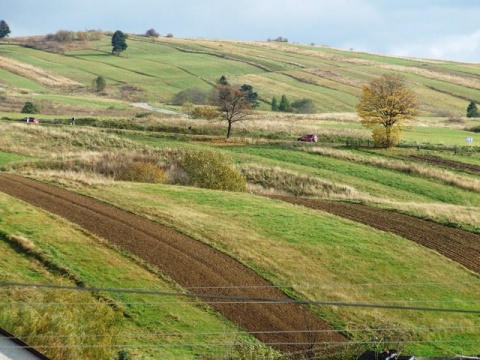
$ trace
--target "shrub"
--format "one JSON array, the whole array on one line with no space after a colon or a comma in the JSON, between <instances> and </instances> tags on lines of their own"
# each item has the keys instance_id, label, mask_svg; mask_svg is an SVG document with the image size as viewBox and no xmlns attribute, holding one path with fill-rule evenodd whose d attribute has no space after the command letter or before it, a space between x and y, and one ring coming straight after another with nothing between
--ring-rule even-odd
<instances>
[{"instance_id":1,"label":"shrub","mask_svg":"<svg viewBox=\"0 0 480 360\"><path fill-rule=\"evenodd\" d=\"M65 30L60 30L53 34L47 34L46 39L50 41L65 42L71 42L76 39L75 38L75 33L71 31Z\"/></svg>"},{"instance_id":2,"label":"shrub","mask_svg":"<svg viewBox=\"0 0 480 360\"><path fill-rule=\"evenodd\" d=\"M21 113L30 114L39 114L40 112L39 106L35 104L32 102L25 102L25 103L21 111Z\"/></svg>"},{"instance_id":3,"label":"shrub","mask_svg":"<svg viewBox=\"0 0 480 360\"><path fill-rule=\"evenodd\" d=\"M291 103L291 107L293 108L294 112L302 114L310 114L315 113L315 105L312 99L303 98L295 101Z\"/></svg>"},{"instance_id":4,"label":"shrub","mask_svg":"<svg viewBox=\"0 0 480 360\"><path fill-rule=\"evenodd\" d=\"M212 151L205 150L186 154L182 165L187 177L186 181L188 185L217 190L238 191L246 191L246 181L245 177L240 171L228 164L226 157L219 153Z\"/></svg>"},{"instance_id":5,"label":"shrub","mask_svg":"<svg viewBox=\"0 0 480 360\"><path fill-rule=\"evenodd\" d=\"M118 180L139 182L146 183L165 183L166 179L165 173L162 169L152 163L144 162L134 163L126 169L118 176Z\"/></svg>"},{"instance_id":6,"label":"shrub","mask_svg":"<svg viewBox=\"0 0 480 360\"><path fill-rule=\"evenodd\" d=\"M204 119L211 120L216 118L220 115L216 107L212 106L194 106L191 110L189 114L192 118L197 119Z\"/></svg>"},{"instance_id":7,"label":"shrub","mask_svg":"<svg viewBox=\"0 0 480 360\"><path fill-rule=\"evenodd\" d=\"M101 92L104 91L107 85L107 81L106 80L103 76L100 76L96 78L95 83L95 88L97 92Z\"/></svg>"},{"instance_id":8,"label":"shrub","mask_svg":"<svg viewBox=\"0 0 480 360\"><path fill-rule=\"evenodd\" d=\"M199 105L208 103L210 94L209 91L196 87L190 88L176 94L172 100L172 103L178 105L182 105L186 103L190 103Z\"/></svg>"},{"instance_id":9,"label":"shrub","mask_svg":"<svg viewBox=\"0 0 480 360\"><path fill-rule=\"evenodd\" d=\"M148 30L147 30L145 34L146 36L151 37L159 37L159 33L154 29L152 28Z\"/></svg>"}]
</instances>

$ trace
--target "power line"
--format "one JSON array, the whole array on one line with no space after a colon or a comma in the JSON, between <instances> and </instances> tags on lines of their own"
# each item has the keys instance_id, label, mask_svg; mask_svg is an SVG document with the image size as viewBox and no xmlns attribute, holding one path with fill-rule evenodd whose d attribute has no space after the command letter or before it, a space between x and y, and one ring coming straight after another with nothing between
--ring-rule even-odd
<instances>
[{"instance_id":1,"label":"power line","mask_svg":"<svg viewBox=\"0 0 480 360\"><path fill-rule=\"evenodd\" d=\"M0 286L8 286L29 287L66 290L99 292L100 291L118 293L130 293L156 295L165 296L194 298L232 300L244 302L247 301L252 301L256 303L281 304L297 304L306 305L329 306L355 307L404 310L419 311L442 312L459 313L480 314L480 310L453 309L449 308L441 308L406 306L395 305L373 304L353 302L323 301L286 299L273 299L235 296L212 294L199 294L166 292L162 291L146 289L132 289L110 288L88 287L78 287L50 284L10 282L0 282Z\"/></svg>"},{"instance_id":2,"label":"power line","mask_svg":"<svg viewBox=\"0 0 480 360\"><path fill-rule=\"evenodd\" d=\"M154 333L123 333L104 335L106 334L77 334L69 335L47 334L39 334L21 337L26 339L43 338L41 339L54 338L91 338L114 337L122 337L127 338L132 337L136 338L149 337L157 337L200 336L216 336L220 335L224 336L233 335L238 335L239 333L255 335L266 334L310 334L338 332L369 332L392 331L401 331L418 330L427 331L450 330L455 330L478 329L480 326L475 326L444 327L407 327L403 328L399 327L391 328L367 328L345 329L322 329L300 330L276 331L253 331L249 332L245 331L233 331L227 332L223 331L211 332L182 332L181 334L173 332L173 333L166 332Z\"/></svg>"},{"instance_id":3,"label":"power line","mask_svg":"<svg viewBox=\"0 0 480 360\"><path fill-rule=\"evenodd\" d=\"M199 286L185 287L185 289L191 290L202 289L200 290L211 289L284 289L294 289L334 287L395 287L416 286L420 287L433 286L443 287L448 286L465 286L480 285L480 281L473 281L469 282L418 282L384 283L380 282L372 283L324 283L316 284L318 283L311 284L307 283L288 285L253 285L247 286L241 285L219 286ZM4 291L1 288L0 291Z\"/></svg>"},{"instance_id":4,"label":"power line","mask_svg":"<svg viewBox=\"0 0 480 360\"><path fill-rule=\"evenodd\" d=\"M177 343L167 342L169 343L145 344L94 344L63 345L59 344L53 345L35 345L35 349L58 348L108 348L129 347L133 348L172 347L214 347L241 346L250 345L243 342L234 342L212 343L199 342L185 343ZM258 344L270 346L291 346L310 345L321 346L321 345L333 347L352 345L374 345L378 344L378 341L347 341L343 342L322 341L313 343L311 342L263 342ZM427 344L431 343L440 344L455 344L459 343L464 344L477 344L479 340L436 340L410 340L400 341L404 344ZM0 346L0 348L19 348L16 346L10 345Z\"/></svg>"},{"instance_id":5,"label":"power line","mask_svg":"<svg viewBox=\"0 0 480 360\"><path fill-rule=\"evenodd\" d=\"M0 305L25 305L23 306L31 305L48 307L49 306L69 306L74 305L97 306L101 304L112 305L122 304L125 305L148 306L175 306L187 304L195 304L191 301L184 301L180 300L176 301L139 302L127 302L120 300L119 301L85 302L36 302L22 301L0 302ZM384 300L383 304L398 303L413 303L417 304L420 303L425 304L429 303L438 304L468 304L472 303L475 304L480 303L480 299L478 300ZM257 301L245 301L202 301L202 304L220 304L227 305L264 303ZM362 301L362 303L370 303L377 304L377 302L371 301Z\"/></svg>"}]
</instances>

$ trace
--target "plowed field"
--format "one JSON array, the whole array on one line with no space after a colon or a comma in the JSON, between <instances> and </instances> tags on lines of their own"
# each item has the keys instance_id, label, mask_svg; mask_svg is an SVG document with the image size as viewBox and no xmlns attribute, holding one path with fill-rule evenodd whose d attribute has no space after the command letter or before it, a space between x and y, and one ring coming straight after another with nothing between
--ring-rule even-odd
<instances>
[{"instance_id":1,"label":"plowed field","mask_svg":"<svg viewBox=\"0 0 480 360\"><path fill-rule=\"evenodd\" d=\"M470 232L459 229L452 228L428 221L393 212L358 204L336 202L307 199L279 196L271 196L274 198L315 209L324 211L388 232L394 233L436 251L446 257L457 262L472 271L480 274L480 236Z\"/></svg>"},{"instance_id":2,"label":"plowed field","mask_svg":"<svg viewBox=\"0 0 480 360\"><path fill-rule=\"evenodd\" d=\"M6 174L0 174L0 191L67 219L89 231L114 243L156 266L175 281L195 294L206 296L205 301L217 301L212 306L227 318L253 334L263 342L282 351L300 355L321 347L323 342L334 343L347 341L342 335L335 332L313 332L317 330L332 330L330 326L307 310L303 305L290 302L287 296L248 268L224 254L198 241L152 221L107 204L60 188L22 177ZM257 301L244 301L239 304L220 297L235 297L257 299ZM260 301L263 299L276 299L276 303Z\"/></svg>"}]
</instances>

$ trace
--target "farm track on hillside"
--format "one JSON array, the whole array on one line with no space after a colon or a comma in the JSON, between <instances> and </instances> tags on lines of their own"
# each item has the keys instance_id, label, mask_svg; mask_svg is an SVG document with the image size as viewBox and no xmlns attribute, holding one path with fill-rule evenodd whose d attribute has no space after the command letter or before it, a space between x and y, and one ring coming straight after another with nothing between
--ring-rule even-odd
<instances>
[{"instance_id":1,"label":"farm track on hillside","mask_svg":"<svg viewBox=\"0 0 480 360\"><path fill-rule=\"evenodd\" d=\"M270 196L273 198L314 209L328 212L338 216L352 220L375 228L384 231L393 233L431 249L448 258L462 265L466 268L480 275L480 236L464 230L452 228L436 223L393 212L359 204L347 203L281 196Z\"/></svg>"},{"instance_id":2,"label":"farm track on hillside","mask_svg":"<svg viewBox=\"0 0 480 360\"><path fill-rule=\"evenodd\" d=\"M410 155L409 158L418 161L439 166L450 169L461 171L472 174L480 174L480 166L478 165L444 159L439 157L428 155Z\"/></svg>"},{"instance_id":3,"label":"farm track on hillside","mask_svg":"<svg viewBox=\"0 0 480 360\"><path fill-rule=\"evenodd\" d=\"M155 222L94 199L30 179L9 174L0 174L0 191L57 215L77 224L94 234L106 239L154 265L171 278L192 293L204 296L203 300L214 303L210 305L230 320L251 333L261 341L279 350L300 355L314 349L325 349L325 343L339 343L347 341L344 336L333 331L323 332L314 330L333 330L326 322L315 316L302 305L294 303L282 292L263 279L250 269L224 254L203 243ZM236 303L230 299L220 297L232 297L247 298L253 300ZM276 299L275 303L262 301L262 299Z\"/></svg>"}]
</instances>

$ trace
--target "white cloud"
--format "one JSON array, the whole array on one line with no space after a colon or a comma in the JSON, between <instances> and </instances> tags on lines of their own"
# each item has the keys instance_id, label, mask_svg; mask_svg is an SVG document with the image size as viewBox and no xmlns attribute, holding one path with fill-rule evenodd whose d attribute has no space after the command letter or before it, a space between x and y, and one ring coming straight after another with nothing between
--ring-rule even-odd
<instances>
[{"instance_id":1,"label":"white cloud","mask_svg":"<svg viewBox=\"0 0 480 360\"><path fill-rule=\"evenodd\" d=\"M473 32L474 33L439 37L432 41L427 41L423 40L419 42L394 46L387 53L398 56L417 57L451 60L456 60L470 62L480 62L480 30Z\"/></svg>"}]
</instances>

